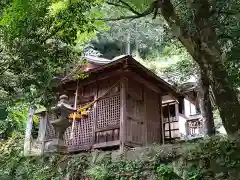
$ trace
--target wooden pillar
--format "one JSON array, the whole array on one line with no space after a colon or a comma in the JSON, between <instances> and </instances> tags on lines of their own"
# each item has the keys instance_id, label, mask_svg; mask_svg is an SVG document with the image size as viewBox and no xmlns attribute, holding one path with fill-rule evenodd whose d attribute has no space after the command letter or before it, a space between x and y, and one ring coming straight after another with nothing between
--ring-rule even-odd
<instances>
[{"instance_id":1,"label":"wooden pillar","mask_svg":"<svg viewBox=\"0 0 240 180\"><path fill-rule=\"evenodd\" d=\"M172 139L171 134L171 129L170 116L170 112L169 103L167 104L168 110L168 118L169 132L169 137L171 143L171 137Z\"/></svg>"},{"instance_id":2,"label":"wooden pillar","mask_svg":"<svg viewBox=\"0 0 240 180\"><path fill-rule=\"evenodd\" d=\"M97 117L98 119L97 114L97 102L95 102L93 108L93 114L94 112L93 117L94 115L93 122L93 128L92 126L93 133L92 144L94 145L96 141L96 135L97 121ZM99 88L98 85L98 81L96 81L96 85L94 99L95 101L98 97L98 92Z\"/></svg>"},{"instance_id":3,"label":"wooden pillar","mask_svg":"<svg viewBox=\"0 0 240 180\"><path fill-rule=\"evenodd\" d=\"M159 99L159 104L160 118L161 132L161 134L162 144L166 143L165 142L165 138L164 140L165 133L163 119L163 112L162 101L162 97L160 94Z\"/></svg>"},{"instance_id":4,"label":"wooden pillar","mask_svg":"<svg viewBox=\"0 0 240 180\"><path fill-rule=\"evenodd\" d=\"M190 132L189 123L188 125L188 120L186 120L185 125L186 136L190 135L191 133Z\"/></svg>"},{"instance_id":5,"label":"wooden pillar","mask_svg":"<svg viewBox=\"0 0 240 180\"><path fill-rule=\"evenodd\" d=\"M180 127L179 114L179 103L176 102L175 107L175 111L176 121L178 122L178 126L179 132L178 130L179 134L179 138L181 138Z\"/></svg>"},{"instance_id":6,"label":"wooden pillar","mask_svg":"<svg viewBox=\"0 0 240 180\"><path fill-rule=\"evenodd\" d=\"M145 141L144 143L147 147L148 143L148 128L147 124L148 125L147 110L147 93L145 85L143 89L144 97L143 95L144 105L144 131Z\"/></svg>"},{"instance_id":7,"label":"wooden pillar","mask_svg":"<svg viewBox=\"0 0 240 180\"><path fill-rule=\"evenodd\" d=\"M127 112L127 105L126 107L127 99L127 79L124 77L122 77L120 81L120 152L123 153L124 151L124 147L126 139L126 128Z\"/></svg>"},{"instance_id":8,"label":"wooden pillar","mask_svg":"<svg viewBox=\"0 0 240 180\"><path fill-rule=\"evenodd\" d=\"M179 104L177 102L175 105L175 111L176 119L179 123Z\"/></svg>"}]
</instances>

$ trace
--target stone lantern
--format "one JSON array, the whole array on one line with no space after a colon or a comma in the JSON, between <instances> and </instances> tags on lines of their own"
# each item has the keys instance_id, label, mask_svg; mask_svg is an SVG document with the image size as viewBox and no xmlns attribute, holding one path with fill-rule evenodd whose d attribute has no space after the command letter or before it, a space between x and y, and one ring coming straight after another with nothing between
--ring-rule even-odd
<instances>
[{"instance_id":1,"label":"stone lantern","mask_svg":"<svg viewBox=\"0 0 240 180\"><path fill-rule=\"evenodd\" d=\"M62 95L61 94L60 99L56 107L51 108L51 110L54 116L54 118L49 121L52 126L53 126L55 133L55 138L50 141L46 143L45 148L46 151L49 152L58 152L63 153L67 152L67 147L64 142L63 137L64 133L69 126L70 125L69 118L68 119L69 114L74 112L76 110L68 104L68 98L66 95Z\"/></svg>"}]
</instances>

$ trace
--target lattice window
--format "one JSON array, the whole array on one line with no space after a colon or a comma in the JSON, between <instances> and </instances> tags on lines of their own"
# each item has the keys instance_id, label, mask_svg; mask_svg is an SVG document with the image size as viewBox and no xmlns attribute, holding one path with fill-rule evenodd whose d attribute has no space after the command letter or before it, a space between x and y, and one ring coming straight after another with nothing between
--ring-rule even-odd
<instances>
[{"instance_id":1,"label":"lattice window","mask_svg":"<svg viewBox=\"0 0 240 180\"><path fill-rule=\"evenodd\" d=\"M188 133L190 135L194 135L201 134L203 131L203 121L197 120L189 120L187 121Z\"/></svg>"},{"instance_id":2,"label":"lattice window","mask_svg":"<svg viewBox=\"0 0 240 180\"><path fill-rule=\"evenodd\" d=\"M82 119L78 121L75 122L75 126L73 132L73 139L70 139L71 133L72 126L71 128L71 126L67 128L64 139L66 144L72 148L76 148L82 145L87 145L92 143L93 131L92 132L93 120L93 111L91 110L90 109L88 118Z\"/></svg>"},{"instance_id":3,"label":"lattice window","mask_svg":"<svg viewBox=\"0 0 240 180\"><path fill-rule=\"evenodd\" d=\"M97 104L97 128L102 128L106 127L110 125L118 125L120 121L120 95L117 95L115 96L100 100Z\"/></svg>"}]
</instances>

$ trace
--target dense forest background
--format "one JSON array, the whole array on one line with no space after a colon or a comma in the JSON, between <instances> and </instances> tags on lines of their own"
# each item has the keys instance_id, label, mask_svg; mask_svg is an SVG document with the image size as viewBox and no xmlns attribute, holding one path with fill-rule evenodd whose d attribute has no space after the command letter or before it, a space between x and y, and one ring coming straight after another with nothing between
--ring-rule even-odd
<instances>
[{"instance_id":1,"label":"dense forest background","mask_svg":"<svg viewBox=\"0 0 240 180\"><path fill-rule=\"evenodd\" d=\"M32 172L47 165L42 162L37 166L33 166L35 159L25 159L20 155L22 151L20 142L23 138L29 110L33 105L50 107L56 98L53 89L58 81L57 77L61 76L69 72L81 62L81 58L85 55L99 56L110 59L123 54L131 54L140 62L170 83L177 87L181 84L188 81L196 81L201 97L201 109L207 130L207 135L213 137L194 146L190 154L182 156L185 163L181 164L185 171L189 172L188 177L199 179L237 179L239 170L239 158L236 152L240 148L236 136L240 128L240 112L239 95L240 77L239 73L240 47L240 12L240 1L236 0L194 0L190 1L182 0L111 0L107 1L99 0L34 0L30 1L14 0L1 0L0 5L0 135L2 146L1 151L2 166L0 172L5 175L5 179L17 178L21 179L44 179L45 171L31 178L28 170ZM158 166L162 162L154 161L158 173L162 176L174 176L167 167ZM220 137L215 137L215 132L222 124L228 136ZM143 167L136 167L139 162L135 164L131 161L134 172ZM108 163L102 170L100 174L112 168ZM210 103L210 92L215 96L215 103ZM25 168L17 171L19 163ZM124 162L123 169L128 167L129 163ZM208 158L212 160L214 164L209 163ZM34 124L39 123L35 117ZM214 159L217 155L220 158Z\"/></svg>"}]
</instances>

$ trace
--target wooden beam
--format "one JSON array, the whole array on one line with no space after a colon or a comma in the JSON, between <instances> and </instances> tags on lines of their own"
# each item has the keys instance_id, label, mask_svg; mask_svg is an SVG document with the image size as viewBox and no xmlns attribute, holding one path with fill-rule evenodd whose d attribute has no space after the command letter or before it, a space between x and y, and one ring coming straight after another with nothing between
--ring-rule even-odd
<instances>
[{"instance_id":1,"label":"wooden beam","mask_svg":"<svg viewBox=\"0 0 240 180\"><path fill-rule=\"evenodd\" d=\"M116 146L120 145L120 141L119 140L117 141L113 141L98 143L93 145L93 147L94 149L99 148L109 147Z\"/></svg>"},{"instance_id":2,"label":"wooden beam","mask_svg":"<svg viewBox=\"0 0 240 180\"><path fill-rule=\"evenodd\" d=\"M152 83L146 80L140 76L136 73L129 70L125 70L125 72L127 75L129 77L143 84L149 88L150 89L158 93L163 94L164 94L162 90L158 87Z\"/></svg>"},{"instance_id":3,"label":"wooden beam","mask_svg":"<svg viewBox=\"0 0 240 180\"><path fill-rule=\"evenodd\" d=\"M148 143L148 134L147 121L148 117L147 119L147 98L146 87L144 86L143 90L143 94L144 108L144 113L143 111L144 115L144 133L145 131L144 135L145 139L144 140L145 142L144 143L147 147Z\"/></svg>"},{"instance_id":4,"label":"wooden beam","mask_svg":"<svg viewBox=\"0 0 240 180\"><path fill-rule=\"evenodd\" d=\"M84 79L80 81L79 82L79 87L81 87L94 83L96 83L97 80L98 82L102 80L104 80L110 77L119 76L122 74L122 70L116 70L118 71L108 72L110 73L105 73L101 75L96 76ZM72 82L66 82L66 83L62 85L65 86L65 90L68 91L72 91L76 89L75 85L75 81L70 81Z\"/></svg>"},{"instance_id":5,"label":"wooden beam","mask_svg":"<svg viewBox=\"0 0 240 180\"><path fill-rule=\"evenodd\" d=\"M92 131L93 131L92 144L95 144L96 139L96 135L97 121L98 116L97 115L97 102L95 102L93 106L94 116L93 120L93 124ZM99 86L98 85L98 81L96 81L96 85L95 90L94 100L96 100L98 97Z\"/></svg>"},{"instance_id":6,"label":"wooden beam","mask_svg":"<svg viewBox=\"0 0 240 180\"><path fill-rule=\"evenodd\" d=\"M130 143L130 141L126 141L125 144L126 146L133 147L137 147L135 146L140 147L143 145L140 143L131 141Z\"/></svg>"},{"instance_id":7,"label":"wooden beam","mask_svg":"<svg viewBox=\"0 0 240 180\"><path fill-rule=\"evenodd\" d=\"M161 140L163 145L165 143L164 140L164 135L165 131L164 133L163 120L163 116L162 101L162 96L159 96L159 104L158 102L159 105L160 119L161 135Z\"/></svg>"},{"instance_id":8,"label":"wooden beam","mask_svg":"<svg viewBox=\"0 0 240 180\"><path fill-rule=\"evenodd\" d=\"M169 137L171 143L171 130L170 117L170 112L169 103L167 107L168 107L168 117L169 131Z\"/></svg>"},{"instance_id":9,"label":"wooden beam","mask_svg":"<svg viewBox=\"0 0 240 180\"><path fill-rule=\"evenodd\" d=\"M99 128L95 130L95 132L99 132L113 130L118 129L121 127L118 125L114 125L112 126L108 126L103 128Z\"/></svg>"},{"instance_id":10,"label":"wooden beam","mask_svg":"<svg viewBox=\"0 0 240 180\"><path fill-rule=\"evenodd\" d=\"M87 83L83 85L94 83L97 81L98 81L98 82L106 79L111 77L111 78L115 76L119 76L123 73L122 72L121 70L116 70L118 71L115 71L103 74L104 75L98 75L98 77L97 78L93 78L91 81L91 79L87 82L85 82Z\"/></svg>"},{"instance_id":11,"label":"wooden beam","mask_svg":"<svg viewBox=\"0 0 240 180\"><path fill-rule=\"evenodd\" d=\"M170 105L179 104L175 101L169 101L171 102L162 103L162 106L166 106Z\"/></svg>"},{"instance_id":12,"label":"wooden beam","mask_svg":"<svg viewBox=\"0 0 240 180\"><path fill-rule=\"evenodd\" d=\"M120 82L120 152L123 153L124 151L124 146L126 139L126 128L127 112L127 94L127 81L126 77L122 76Z\"/></svg>"},{"instance_id":13,"label":"wooden beam","mask_svg":"<svg viewBox=\"0 0 240 180\"><path fill-rule=\"evenodd\" d=\"M179 104L175 104L175 111L176 119L179 123Z\"/></svg>"},{"instance_id":14,"label":"wooden beam","mask_svg":"<svg viewBox=\"0 0 240 180\"><path fill-rule=\"evenodd\" d=\"M70 147L68 151L69 152L78 152L91 150L92 146L93 145L88 145L90 144L86 145L82 145L77 147Z\"/></svg>"}]
</instances>

